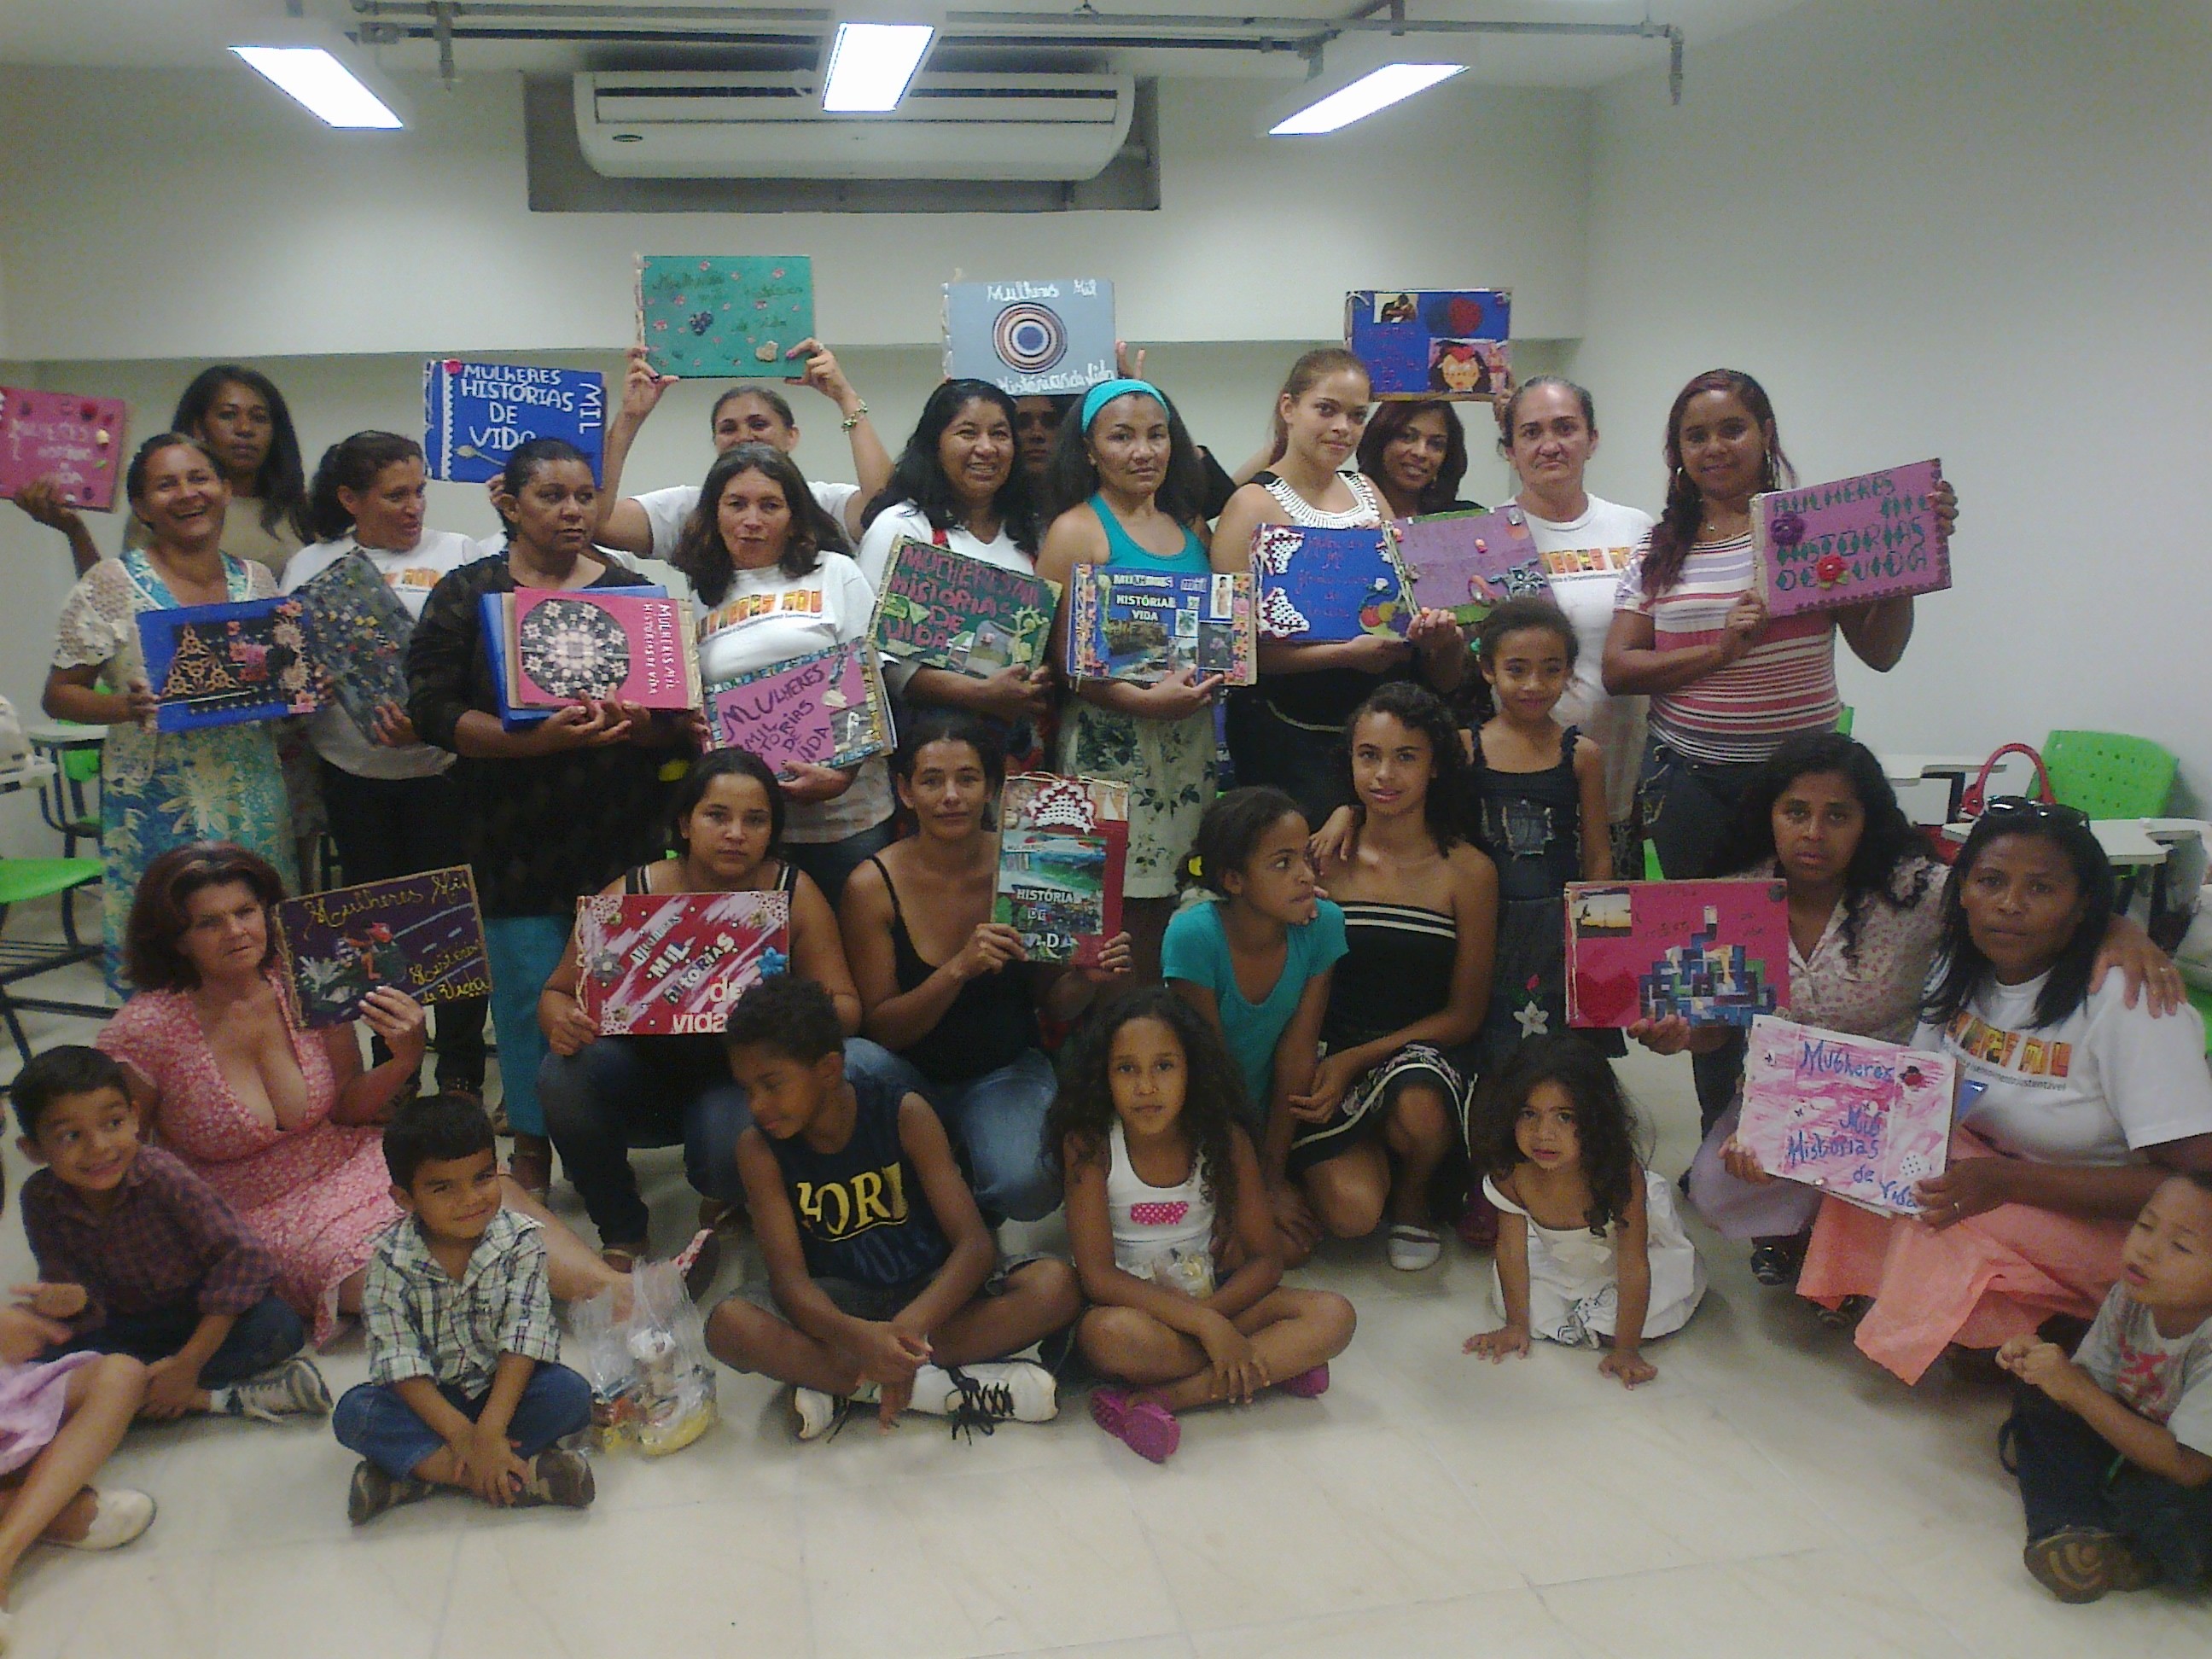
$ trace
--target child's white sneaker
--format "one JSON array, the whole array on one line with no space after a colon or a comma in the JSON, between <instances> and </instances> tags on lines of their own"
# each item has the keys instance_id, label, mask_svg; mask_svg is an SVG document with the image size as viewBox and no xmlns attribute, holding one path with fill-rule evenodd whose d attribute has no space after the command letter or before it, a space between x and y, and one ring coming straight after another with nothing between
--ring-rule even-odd
<instances>
[{"instance_id":1,"label":"child's white sneaker","mask_svg":"<svg viewBox=\"0 0 2212 1659\"><path fill-rule=\"evenodd\" d=\"M1051 1373L1034 1363L1018 1362L989 1362L963 1367L922 1366L916 1371L910 1409L951 1419L954 1432L981 1427L988 1435L1000 1421L1045 1422L1057 1414L1056 1384Z\"/></svg>"},{"instance_id":2,"label":"child's white sneaker","mask_svg":"<svg viewBox=\"0 0 2212 1659\"><path fill-rule=\"evenodd\" d=\"M52 1540L64 1547L83 1551L110 1552L130 1543L144 1533L154 1521L156 1510L155 1500L145 1492L129 1488L112 1487L95 1491L95 1512L84 1536L76 1540Z\"/></svg>"},{"instance_id":3,"label":"child's white sneaker","mask_svg":"<svg viewBox=\"0 0 2212 1659\"><path fill-rule=\"evenodd\" d=\"M1401 1223L1391 1226L1387 1239L1387 1257L1391 1268L1404 1272L1419 1272L1434 1265L1442 1256L1442 1237L1434 1229L1415 1224Z\"/></svg>"},{"instance_id":4,"label":"child's white sneaker","mask_svg":"<svg viewBox=\"0 0 2212 1659\"><path fill-rule=\"evenodd\" d=\"M856 1407L874 1405L880 1396L877 1384L865 1382L852 1396L840 1396L821 1390L794 1385L793 1401L797 1438L804 1443L831 1435Z\"/></svg>"}]
</instances>

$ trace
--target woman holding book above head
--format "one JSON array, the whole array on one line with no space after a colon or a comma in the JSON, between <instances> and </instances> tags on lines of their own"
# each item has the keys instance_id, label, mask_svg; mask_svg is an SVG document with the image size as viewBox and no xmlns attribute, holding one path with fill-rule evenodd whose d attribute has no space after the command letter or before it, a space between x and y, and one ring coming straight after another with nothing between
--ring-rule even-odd
<instances>
[{"instance_id":1,"label":"woman holding book above head","mask_svg":"<svg viewBox=\"0 0 2212 1659\"><path fill-rule=\"evenodd\" d=\"M870 636L875 594L853 559L836 549L836 526L817 505L790 457L772 445L745 443L723 452L708 471L702 495L684 528L673 562L691 585L696 609L701 675L707 686ZM879 754L844 769L795 762L786 768L782 787L790 808L783 839L791 860L811 875L833 905L853 869L893 839L893 805L886 762Z\"/></svg>"},{"instance_id":2,"label":"woman holding book above head","mask_svg":"<svg viewBox=\"0 0 2212 1659\"><path fill-rule=\"evenodd\" d=\"M1856 1338L1859 1349L1908 1382L1916 1381L1946 1346L1988 1350L2049 1325L2054 1316L2086 1322L2120 1273L2122 1245L2132 1218L2168 1173L2212 1170L2212 1073L2207 1071L2203 1023L2190 1007L2159 1018L2147 997L2131 1007L2122 975L2099 973L2112 921L2115 878L2085 816L2074 809L2014 799L1992 802L1964 844L1943 894L1941 952L1911 1044L1952 1056L1960 1079L1948 1169L1917 1184L1917 1216L1890 1218L1824 1199L1799 1281L1799 1293L1832 1308L1869 1298Z\"/></svg>"},{"instance_id":3,"label":"woman holding book above head","mask_svg":"<svg viewBox=\"0 0 2212 1659\"><path fill-rule=\"evenodd\" d=\"M1374 483L1390 519L1482 509L1480 503L1458 497L1469 461L1464 426L1453 403L1442 399L1382 401L1375 406L1360 439L1357 453L1359 473Z\"/></svg>"},{"instance_id":4,"label":"woman holding book above head","mask_svg":"<svg viewBox=\"0 0 2212 1659\"><path fill-rule=\"evenodd\" d=\"M676 378L654 372L646 347L636 345L629 352L622 398L608 430L603 459L599 523L593 539L611 549L671 562L702 493L700 487L681 484L627 498L620 496L621 477L638 432ZM805 356L804 382L835 403L849 443L858 483L813 481L807 490L840 532L833 550L844 552L860 536L861 510L891 476L891 462L872 422L867 404L848 380L832 352L817 340L810 339L792 349L791 357ZM801 437L793 408L781 390L767 384L746 383L723 391L713 406L709 428L717 454L744 443L766 443L789 455Z\"/></svg>"},{"instance_id":5,"label":"woman holding book above head","mask_svg":"<svg viewBox=\"0 0 2212 1659\"><path fill-rule=\"evenodd\" d=\"M1203 475L1187 431L1164 395L1143 380L1122 378L1091 387L1057 442L1049 479L1052 498L1079 501L1053 521L1038 562L1038 574L1063 588L1054 630L1053 661L1065 663L1069 587L1076 566L1104 566L1115 573L1204 578L1212 573L1200 508ZM1224 680L1186 659L1148 685L1116 678L1075 681L1061 721L1056 771L1120 781L1130 785L1129 842L1124 893L1137 975L1157 979L1160 939L1175 906L1177 879L1215 787L1214 701Z\"/></svg>"},{"instance_id":6,"label":"woman holding book above head","mask_svg":"<svg viewBox=\"0 0 2212 1659\"><path fill-rule=\"evenodd\" d=\"M605 1036L581 1006L578 945L573 938L539 1000L539 1017L550 1051L539 1073L539 1089L552 1140L599 1234L606 1260L624 1269L647 1252L648 1216L629 1164L630 1147L683 1144L687 1178L716 1214L744 1201L733 1149L750 1120L743 1091L732 1081L720 1035ZM699 759L677 788L671 813L671 855L630 871L603 890L608 896L781 892L789 904L789 970L828 991L848 1036L860 1026L860 1003L846 963L836 914L815 883L781 853L787 815L784 790L767 764L746 750L720 750Z\"/></svg>"},{"instance_id":7,"label":"woman holding book above head","mask_svg":"<svg viewBox=\"0 0 2212 1659\"><path fill-rule=\"evenodd\" d=\"M598 496L588 460L563 440L536 439L511 452L501 476L501 511L513 528L505 554L473 562L443 577L431 592L408 647L409 717L421 738L461 757L452 772L464 801L468 850L483 915L493 985L491 1005L507 1118L516 1137L512 1173L525 1188L543 1193L551 1178L551 1152L535 1089L545 1044L536 1017L538 995L565 950L576 901L659 851L664 766L680 761L689 722L609 700L581 698L541 720L507 729L484 633L482 599L525 589L621 589L636 586L637 574L591 550Z\"/></svg>"},{"instance_id":8,"label":"woman holding book above head","mask_svg":"<svg viewBox=\"0 0 2212 1659\"><path fill-rule=\"evenodd\" d=\"M76 583L63 609L41 707L51 718L104 726L100 788L103 930L107 980L117 990L125 988L122 943L132 893L147 866L173 848L215 837L257 851L289 878L295 870L292 824L271 722L247 722L166 732L157 730L155 691L149 684L137 618L141 612L274 597L276 582L267 567L223 554L220 546L230 496L222 468L198 439L169 432L146 440L129 464L124 483L136 518L148 528L148 544L95 564Z\"/></svg>"},{"instance_id":9,"label":"woman holding book above head","mask_svg":"<svg viewBox=\"0 0 2212 1659\"><path fill-rule=\"evenodd\" d=\"M1441 693L1457 690L1471 672L1465 636L1457 622L1444 612L1422 611L1406 638L1374 634L1348 641L1305 644L1261 639L1259 684L1229 700L1226 732L1240 785L1271 784L1290 792L1313 823L1346 801L1340 757L1346 720L1369 695L1389 679L1419 679ZM1390 511L1376 483L1358 471L1342 471L1353 459L1371 406L1369 377L1357 357L1340 347L1310 350L1294 363L1278 396L1270 465L1235 493L1218 520L1213 544L1224 559L1247 568L1255 533L1265 524L1287 524L1323 528L1379 527Z\"/></svg>"},{"instance_id":10,"label":"woman holding book above head","mask_svg":"<svg viewBox=\"0 0 2212 1659\"><path fill-rule=\"evenodd\" d=\"M892 768L902 805L914 818L916 833L890 846L854 873L839 910L846 951L864 1008L863 1041L848 1043L848 1060L928 1100L960 1149L987 1220L1039 1220L1058 1203L1056 1183L1042 1156L1042 1126L1056 1087L1053 1064L1042 1051L1039 1013L1063 1024L1082 1014L1100 986L1127 975L1130 941L1124 933L1108 943L1099 969L1054 968L1031 963L1017 930L992 918L1000 867L999 836L985 826L1004 779L1005 753L994 729L973 715L936 708L921 713L902 731Z\"/></svg>"},{"instance_id":11,"label":"woman holding book above head","mask_svg":"<svg viewBox=\"0 0 2212 1659\"><path fill-rule=\"evenodd\" d=\"M308 739L319 760L321 792L346 883L361 884L465 864L465 801L451 775L454 755L419 739L402 703L389 700L370 711L368 728L334 696L309 720ZM392 593L410 618L419 618L431 591L445 576L478 556L471 540L454 532L424 529L426 463L420 446L410 437L373 430L356 434L325 452L311 491L311 522L320 539L294 555L281 574L282 591L295 593L321 579L343 582L348 563L363 568ZM485 1081L484 999L444 1003L438 1011L438 1087L481 1096ZM325 663L332 673L346 672L346 663Z\"/></svg>"},{"instance_id":12,"label":"woman holding book above head","mask_svg":"<svg viewBox=\"0 0 2212 1659\"><path fill-rule=\"evenodd\" d=\"M266 861L234 845L204 844L173 849L148 868L129 915L129 966L139 990L101 1030L96 1045L124 1065L141 1120L233 1207L278 1260L277 1292L312 1325L318 1346L331 1341L341 1315L359 1312L366 1270L377 1237L399 1216L381 1150L380 1121L413 1084L425 1048L424 1010L392 986L370 992L359 1019L387 1044L393 1058L364 1070L355 1022L310 1032L293 1026L280 982L272 908L285 895L276 872ZM623 1281L577 1237L510 1181L504 1199L542 1225L555 1296L581 1299Z\"/></svg>"}]
</instances>

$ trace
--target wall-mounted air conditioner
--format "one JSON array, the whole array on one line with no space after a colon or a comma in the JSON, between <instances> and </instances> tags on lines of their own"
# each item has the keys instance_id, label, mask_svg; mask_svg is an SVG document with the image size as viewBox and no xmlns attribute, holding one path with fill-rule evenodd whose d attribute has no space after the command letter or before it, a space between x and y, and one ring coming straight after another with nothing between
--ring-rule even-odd
<instances>
[{"instance_id":1,"label":"wall-mounted air conditioner","mask_svg":"<svg viewBox=\"0 0 2212 1659\"><path fill-rule=\"evenodd\" d=\"M916 77L897 112L882 116L826 115L821 110L817 75L805 72L622 72L577 74L574 78L575 120L582 153L595 172L616 178L899 179L1080 180L1096 177L1118 153L1128 132L1134 100L1134 80L1127 75L1022 75L924 74Z\"/></svg>"}]
</instances>

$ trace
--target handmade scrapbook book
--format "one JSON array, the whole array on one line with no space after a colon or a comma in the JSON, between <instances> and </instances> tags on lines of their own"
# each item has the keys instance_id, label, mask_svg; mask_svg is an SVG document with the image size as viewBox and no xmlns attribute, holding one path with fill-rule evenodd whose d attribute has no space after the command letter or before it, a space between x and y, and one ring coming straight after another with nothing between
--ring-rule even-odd
<instances>
[{"instance_id":1,"label":"handmade scrapbook book","mask_svg":"<svg viewBox=\"0 0 2212 1659\"><path fill-rule=\"evenodd\" d=\"M1006 778L1000 800L1000 855L993 918L1018 931L1032 962L1097 965L1107 942L1120 933L1128 833L1128 786L1121 782L1027 772Z\"/></svg>"},{"instance_id":2,"label":"handmade scrapbook book","mask_svg":"<svg viewBox=\"0 0 2212 1659\"><path fill-rule=\"evenodd\" d=\"M505 731L524 729L550 718L550 708L518 707L512 702L508 669L508 624L510 592L491 592L479 597L479 623L498 715ZM652 598L666 598L665 589L654 584L590 590L601 595L616 594Z\"/></svg>"},{"instance_id":3,"label":"handmade scrapbook book","mask_svg":"<svg viewBox=\"0 0 2212 1659\"><path fill-rule=\"evenodd\" d=\"M1755 1016L1773 1014L1788 1002L1790 946L1785 884L1778 880L1724 879L1613 884L1569 884L1565 889L1568 1013L1572 1026L1625 1028L1640 1020L1680 1015L1693 1024L1749 1025Z\"/></svg>"},{"instance_id":4,"label":"handmade scrapbook book","mask_svg":"<svg viewBox=\"0 0 2212 1659\"><path fill-rule=\"evenodd\" d=\"M1940 459L1929 460L1800 489L1761 493L1752 499L1756 578L1771 614L1778 617L1947 589L1951 584L1948 546L1929 498L1942 473Z\"/></svg>"},{"instance_id":5,"label":"handmade scrapbook book","mask_svg":"<svg viewBox=\"0 0 2212 1659\"><path fill-rule=\"evenodd\" d=\"M790 378L788 359L793 349L816 333L811 260L805 256L646 256L640 258L637 282L638 333L656 373L686 378Z\"/></svg>"},{"instance_id":6,"label":"handmade scrapbook book","mask_svg":"<svg viewBox=\"0 0 2212 1659\"><path fill-rule=\"evenodd\" d=\"M24 486L42 477L52 478L64 500L73 507L112 511L127 459L125 446L127 410L123 400L0 386L0 498L14 499Z\"/></svg>"},{"instance_id":7,"label":"handmade scrapbook book","mask_svg":"<svg viewBox=\"0 0 2212 1659\"><path fill-rule=\"evenodd\" d=\"M535 438L558 438L574 445L589 459L595 478L600 476L606 414L605 380L598 373L446 358L428 360L423 369L425 453L428 477L456 482L482 483L499 476L512 449Z\"/></svg>"},{"instance_id":8,"label":"handmade scrapbook book","mask_svg":"<svg viewBox=\"0 0 2212 1659\"><path fill-rule=\"evenodd\" d=\"M1251 565L1259 592L1258 625L1260 638L1304 643L1348 641L1366 634L1407 635L1413 621L1413 605L1387 534L1380 528L1333 529L1267 524L1255 532Z\"/></svg>"},{"instance_id":9,"label":"handmade scrapbook book","mask_svg":"<svg viewBox=\"0 0 2212 1659\"><path fill-rule=\"evenodd\" d=\"M522 588L500 595L507 702L514 708L556 708L580 698L611 699L648 709L687 710L700 706L701 684L690 606L686 601L597 590Z\"/></svg>"},{"instance_id":10,"label":"handmade scrapbook book","mask_svg":"<svg viewBox=\"0 0 2212 1659\"><path fill-rule=\"evenodd\" d=\"M415 625L411 615L373 564L356 553L340 557L294 592L304 609L311 657L322 673L327 700L334 700L370 743L377 742L376 710L391 703L404 709L409 698L404 658Z\"/></svg>"},{"instance_id":11,"label":"handmade scrapbook book","mask_svg":"<svg viewBox=\"0 0 2212 1659\"><path fill-rule=\"evenodd\" d=\"M789 896L778 890L665 896L595 895L579 901L575 937L580 964L578 1000L605 1036L721 1034L735 1001L764 976L787 971L789 955Z\"/></svg>"},{"instance_id":12,"label":"handmade scrapbook book","mask_svg":"<svg viewBox=\"0 0 2212 1659\"><path fill-rule=\"evenodd\" d=\"M1510 384L1510 290L1485 289L1443 291L1368 290L1346 295L1345 338L1346 346L1367 367L1374 396L1387 399L1486 399Z\"/></svg>"},{"instance_id":13,"label":"handmade scrapbook book","mask_svg":"<svg viewBox=\"0 0 2212 1659\"><path fill-rule=\"evenodd\" d=\"M296 1023L310 1030L336 1025L358 1018L363 999L374 988L392 986L425 1005L489 995L491 983L480 912L471 871L458 866L308 895L279 903L276 914L283 969Z\"/></svg>"},{"instance_id":14,"label":"handmade scrapbook book","mask_svg":"<svg viewBox=\"0 0 2212 1659\"><path fill-rule=\"evenodd\" d=\"M892 726L877 653L872 643L862 640L705 686L704 706L710 748L745 748L779 771L795 762L843 769L888 750L893 742Z\"/></svg>"},{"instance_id":15,"label":"handmade scrapbook book","mask_svg":"<svg viewBox=\"0 0 2212 1659\"><path fill-rule=\"evenodd\" d=\"M1918 1213L1916 1184L1945 1170L1953 1115L1956 1063L1947 1055L1796 1024L1784 1018L1760 1017L1752 1024L1742 1085L1742 1109L1736 1138L1767 1173L1814 1187L1867 1208L1890 1213Z\"/></svg>"},{"instance_id":16,"label":"handmade scrapbook book","mask_svg":"<svg viewBox=\"0 0 2212 1659\"><path fill-rule=\"evenodd\" d=\"M983 678L1010 666L1036 668L1044 657L1058 598L1056 585L1026 573L1009 570L956 550L913 538L900 538L889 556L873 617L872 633L884 656Z\"/></svg>"},{"instance_id":17,"label":"handmade scrapbook book","mask_svg":"<svg viewBox=\"0 0 2212 1659\"><path fill-rule=\"evenodd\" d=\"M304 605L295 595L143 611L136 615L148 680L159 702L157 729L170 732L311 714L319 706L316 672L309 658Z\"/></svg>"},{"instance_id":18,"label":"handmade scrapbook book","mask_svg":"<svg viewBox=\"0 0 2212 1659\"><path fill-rule=\"evenodd\" d=\"M1453 513L1393 520L1387 526L1413 603L1419 608L1448 611L1464 624L1476 624L1498 604L1514 597L1549 595L1548 580L1524 511L1511 503L1486 513Z\"/></svg>"},{"instance_id":19,"label":"handmade scrapbook book","mask_svg":"<svg viewBox=\"0 0 2212 1659\"><path fill-rule=\"evenodd\" d=\"M1184 574L1077 563L1069 583L1066 670L1071 678L1115 678L1150 684L1188 668L1201 677L1219 674L1231 684L1252 684L1256 679L1256 635L1253 578L1244 574Z\"/></svg>"},{"instance_id":20,"label":"handmade scrapbook book","mask_svg":"<svg viewBox=\"0 0 2212 1659\"><path fill-rule=\"evenodd\" d=\"M1080 392L1115 376L1116 356L1112 283L1091 277L1030 281L957 283L945 285L944 372L945 379L979 379L998 386L1013 397Z\"/></svg>"}]
</instances>

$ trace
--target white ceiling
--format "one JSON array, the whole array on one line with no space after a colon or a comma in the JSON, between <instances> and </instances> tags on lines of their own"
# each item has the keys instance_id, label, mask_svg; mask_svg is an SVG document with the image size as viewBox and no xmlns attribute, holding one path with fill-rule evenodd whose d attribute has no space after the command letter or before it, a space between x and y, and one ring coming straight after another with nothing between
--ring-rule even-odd
<instances>
[{"instance_id":1,"label":"white ceiling","mask_svg":"<svg viewBox=\"0 0 2212 1659\"><path fill-rule=\"evenodd\" d=\"M580 0L564 21L562 0L530 4L528 13L461 0L454 60L459 74L515 70L556 71L587 68L742 63L744 48L724 43L700 46L697 33L743 34L748 27L817 12L826 21L832 6L758 5L735 0ZM247 40L285 15L283 0L7 0L0 5L0 64L176 68L228 66L222 46ZM1621 23L1650 19L1681 27L1688 37L1692 79L1697 45L1789 9L1797 0L1407 0L1413 19ZM1484 36L1471 80L1539 86L1587 88L1665 60L1666 45L1657 40ZM1146 36L1155 26L1116 21L1171 15L1194 27L1212 20L1237 33L1240 18L1310 19L1317 27L1352 14L1357 0L1094 0L1079 33L1050 33L1071 53L1085 50L1085 35ZM1164 50L1117 44L1102 52L1106 65L1146 75L1295 76L1304 71L1295 53L1245 49ZM371 0L305 0L307 14L354 29L372 15L414 28L427 23L421 4L377 5ZM1066 0L951 0L953 10L1020 13L1065 23L1079 10ZM407 40L380 49L382 65L398 72L434 72L439 56L433 42ZM539 39L487 39L471 32L489 29L532 33ZM955 34L1000 33L999 28L954 24ZM596 39L544 40L545 32L592 33Z\"/></svg>"}]
</instances>

